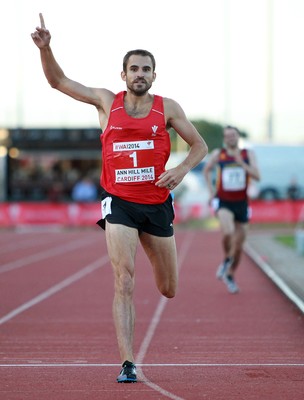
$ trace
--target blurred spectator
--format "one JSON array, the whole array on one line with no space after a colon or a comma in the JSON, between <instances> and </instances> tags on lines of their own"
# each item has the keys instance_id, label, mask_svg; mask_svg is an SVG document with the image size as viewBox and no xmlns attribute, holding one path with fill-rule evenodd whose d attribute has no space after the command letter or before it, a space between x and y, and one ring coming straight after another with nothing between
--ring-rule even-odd
<instances>
[{"instance_id":1,"label":"blurred spectator","mask_svg":"<svg viewBox=\"0 0 304 400\"><path fill-rule=\"evenodd\" d=\"M47 197L49 201L53 202L57 202L64 201L65 199L64 193L64 189L63 185L61 181L56 181L51 184L47 193Z\"/></svg>"},{"instance_id":2,"label":"blurred spectator","mask_svg":"<svg viewBox=\"0 0 304 400\"><path fill-rule=\"evenodd\" d=\"M71 196L73 201L80 202L87 202L94 201L96 200L98 196L98 192L97 188L92 179L86 176L81 180L74 185Z\"/></svg>"},{"instance_id":3,"label":"blurred spectator","mask_svg":"<svg viewBox=\"0 0 304 400\"><path fill-rule=\"evenodd\" d=\"M287 195L290 200L296 200L300 198L300 187L298 186L296 178L292 178L290 183L287 189Z\"/></svg>"}]
</instances>

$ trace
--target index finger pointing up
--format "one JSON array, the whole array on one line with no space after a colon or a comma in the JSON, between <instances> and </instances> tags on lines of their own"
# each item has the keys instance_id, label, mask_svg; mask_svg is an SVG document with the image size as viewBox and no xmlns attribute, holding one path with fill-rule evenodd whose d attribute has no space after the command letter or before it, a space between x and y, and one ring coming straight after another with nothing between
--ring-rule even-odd
<instances>
[{"instance_id":1,"label":"index finger pointing up","mask_svg":"<svg viewBox=\"0 0 304 400\"><path fill-rule=\"evenodd\" d=\"M39 13L40 20L41 28L45 29L45 24L44 19L42 13Z\"/></svg>"}]
</instances>

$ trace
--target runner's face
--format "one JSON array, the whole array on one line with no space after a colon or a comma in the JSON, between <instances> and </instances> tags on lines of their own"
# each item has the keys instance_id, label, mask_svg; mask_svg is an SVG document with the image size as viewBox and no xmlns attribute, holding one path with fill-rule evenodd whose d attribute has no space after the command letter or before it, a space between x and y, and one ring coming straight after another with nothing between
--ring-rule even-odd
<instances>
[{"instance_id":1,"label":"runner's face","mask_svg":"<svg viewBox=\"0 0 304 400\"><path fill-rule=\"evenodd\" d=\"M152 85L155 79L155 74L153 70L152 62L149 56L132 55L129 60L127 66L127 72L122 72L122 78L126 83L128 89L134 94L138 96L141 96L148 92Z\"/></svg>"},{"instance_id":2,"label":"runner's face","mask_svg":"<svg viewBox=\"0 0 304 400\"><path fill-rule=\"evenodd\" d=\"M224 130L224 144L225 144L227 148L237 148L238 146L239 135L237 131L234 129L232 129L228 128Z\"/></svg>"}]
</instances>

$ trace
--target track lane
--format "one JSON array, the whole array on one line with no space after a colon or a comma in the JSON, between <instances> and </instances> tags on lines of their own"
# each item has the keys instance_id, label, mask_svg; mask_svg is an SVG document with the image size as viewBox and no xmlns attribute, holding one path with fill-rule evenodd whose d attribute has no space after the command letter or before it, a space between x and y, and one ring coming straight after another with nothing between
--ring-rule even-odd
<instances>
[{"instance_id":1,"label":"track lane","mask_svg":"<svg viewBox=\"0 0 304 400\"><path fill-rule=\"evenodd\" d=\"M12 254L9 263L0 263L0 291L1 295L0 310L0 318L45 290L70 274L75 272L83 266L95 260L98 255L106 254L106 249L102 242L101 236L91 232L88 236L81 237L79 233L77 235L73 234L58 235L57 242L53 240L51 245L44 247L31 247L31 252L25 256L22 250L17 250ZM18 249L18 241L23 242L23 238L17 235L15 241ZM48 233L40 236L47 239ZM96 252L96 246L100 246L100 251ZM12 289L15 296L12 296Z\"/></svg>"},{"instance_id":2,"label":"track lane","mask_svg":"<svg viewBox=\"0 0 304 400\"><path fill-rule=\"evenodd\" d=\"M236 397L250 399L288 399L287 394L292 394L292 399L302 399L303 389L303 317L295 308L254 265L248 258L244 256L239 276L241 292L237 297L227 293L222 283L215 279L215 271L221 256L219 252L219 236L217 232L195 232L185 264L181 270L178 297L167 302L145 354L142 368L146 379L174 396L186 399L231 399ZM117 385L114 380L119 368L117 366L118 356L111 318L112 286L112 270L108 267L96 271L1 327L1 339L4 329L7 342L1 357L9 364L31 363L37 367L0 367L0 382L6 381L5 399L16 399L23 393L22 399L76 399L114 399L118 398L149 399L167 398L164 394L146 385ZM151 270L143 253L139 250L137 264L137 283L136 296L137 322L135 348L139 352L160 298L153 283ZM96 363L90 367L50 367L48 362L57 361L85 364ZM177 241L179 250L185 239L186 231L177 231ZM48 361L45 367L38 367L44 360ZM96 243L95 254L100 246ZM16 378L19 383L16 390Z\"/></svg>"}]
</instances>

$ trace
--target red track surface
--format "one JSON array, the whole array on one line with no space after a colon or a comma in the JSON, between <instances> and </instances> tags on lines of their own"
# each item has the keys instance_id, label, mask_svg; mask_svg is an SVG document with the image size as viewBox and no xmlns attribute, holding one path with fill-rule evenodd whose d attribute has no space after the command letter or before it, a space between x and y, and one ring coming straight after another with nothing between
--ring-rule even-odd
<instances>
[{"instance_id":1,"label":"red track surface","mask_svg":"<svg viewBox=\"0 0 304 400\"><path fill-rule=\"evenodd\" d=\"M189 399L228 400L232 399L299 400L304 398L304 329L303 316L245 255L237 279L242 291L237 295L229 294L223 284L215 279L216 268L221 259L219 232L176 230L180 267L179 292L175 299L167 300L159 295L155 287L151 270L143 251L139 248L137 259L136 286L136 304L137 316L135 346L141 381L136 384L117 384L115 380L120 368L120 363L112 321L111 308L113 289L112 272L106 254L104 234L98 228L90 230L59 232L42 232L20 233L2 231L0 237L0 400L65 400L126 399L139 400L162 399Z\"/></svg>"}]
</instances>

